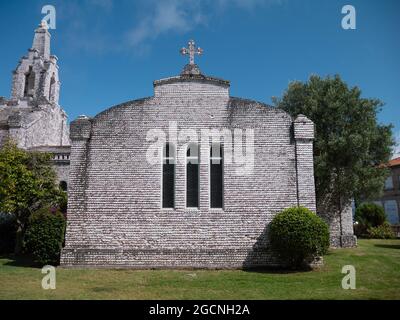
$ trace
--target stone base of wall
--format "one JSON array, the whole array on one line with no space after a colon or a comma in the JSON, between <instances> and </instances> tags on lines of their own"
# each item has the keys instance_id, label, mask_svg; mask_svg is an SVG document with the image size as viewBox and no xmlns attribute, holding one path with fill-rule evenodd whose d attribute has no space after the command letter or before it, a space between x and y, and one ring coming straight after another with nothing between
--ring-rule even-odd
<instances>
[{"instance_id":1,"label":"stone base of wall","mask_svg":"<svg viewBox=\"0 0 400 320\"><path fill-rule=\"evenodd\" d=\"M161 250L149 249L128 249L82 248L76 249L64 248L61 257L61 267L78 268L135 268L139 269L176 268L227 269L240 269L270 267L276 267L280 265L275 258L265 249L256 249L252 250L238 249L165 249Z\"/></svg>"},{"instance_id":2,"label":"stone base of wall","mask_svg":"<svg viewBox=\"0 0 400 320\"><path fill-rule=\"evenodd\" d=\"M330 246L333 248L349 248L356 247L357 245L357 237L353 235L345 235L341 236L331 236L330 241Z\"/></svg>"}]
</instances>

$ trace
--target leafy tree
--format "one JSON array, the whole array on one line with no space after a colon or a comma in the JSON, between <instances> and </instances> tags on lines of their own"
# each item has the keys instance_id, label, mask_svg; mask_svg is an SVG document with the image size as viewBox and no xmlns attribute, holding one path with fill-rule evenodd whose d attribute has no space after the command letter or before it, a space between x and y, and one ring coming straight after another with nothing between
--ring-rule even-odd
<instances>
[{"instance_id":1,"label":"leafy tree","mask_svg":"<svg viewBox=\"0 0 400 320\"><path fill-rule=\"evenodd\" d=\"M273 99L276 106L286 111L294 117L300 114L304 114L315 123L316 135L314 143L314 162L316 186L317 207L329 214L340 214L352 198L359 199L359 198L370 199L378 196L382 191L385 179L388 173L380 164L385 163L390 159L391 149L394 143L392 135L392 125L379 125L377 119L377 114L384 104L378 99L367 99L361 97L361 90L357 87L349 88L345 82L338 76L322 78L313 74L308 81L304 83L297 81L291 83L281 99L275 98Z\"/></svg>"},{"instance_id":2,"label":"leafy tree","mask_svg":"<svg viewBox=\"0 0 400 320\"><path fill-rule=\"evenodd\" d=\"M383 207L374 203L363 203L356 209L355 216L355 220L365 228L365 230L372 227L376 227L381 225L386 222L386 216Z\"/></svg>"},{"instance_id":3,"label":"leafy tree","mask_svg":"<svg viewBox=\"0 0 400 320\"><path fill-rule=\"evenodd\" d=\"M10 140L4 145L0 151L0 212L11 214L15 217L17 226L15 250L15 254L21 253L22 246L28 220L32 213L45 206L58 206L59 201L65 196L57 186L55 182L56 175L51 165L51 155L46 153L33 152L29 152L19 149L15 143Z\"/></svg>"}]
</instances>

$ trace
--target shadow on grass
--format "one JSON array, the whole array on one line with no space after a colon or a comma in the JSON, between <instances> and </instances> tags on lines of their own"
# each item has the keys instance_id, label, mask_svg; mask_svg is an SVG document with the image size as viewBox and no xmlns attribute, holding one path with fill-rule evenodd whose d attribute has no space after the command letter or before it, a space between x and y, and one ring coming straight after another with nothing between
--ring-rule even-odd
<instances>
[{"instance_id":1,"label":"shadow on grass","mask_svg":"<svg viewBox=\"0 0 400 320\"><path fill-rule=\"evenodd\" d=\"M377 247L391 249L400 249L400 245L394 244L393 245L389 244L374 244L375 247Z\"/></svg>"},{"instance_id":2,"label":"shadow on grass","mask_svg":"<svg viewBox=\"0 0 400 320\"><path fill-rule=\"evenodd\" d=\"M0 255L0 259L3 259L10 260L6 262L2 265L9 266L21 267L32 268L41 268L42 266L37 263L33 261L32 257L25 255L19 255L10 254L6 255Z\"/></svg>"}]
</instances>

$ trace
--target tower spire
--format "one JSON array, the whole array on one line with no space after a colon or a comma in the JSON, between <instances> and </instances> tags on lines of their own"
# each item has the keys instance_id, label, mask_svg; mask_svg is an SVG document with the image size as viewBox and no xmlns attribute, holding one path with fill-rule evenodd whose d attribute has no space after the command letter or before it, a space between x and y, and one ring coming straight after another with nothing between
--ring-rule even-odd
<instances>
[{"instance_id":1,"label":"tower spire","mask_svg":"<svg viewBox=\"0 0 400 320\"><path fill-rule=\"evenodd\" d=\"M46 21L42 20L38 27L35 31L35 33L32 46L32 50L36 50L38 51L40 56L42 56L45 60L49 59L50 55L50 42L51 36L49 32L48 31L48 26Z\"/></svg>"}]
</instances>

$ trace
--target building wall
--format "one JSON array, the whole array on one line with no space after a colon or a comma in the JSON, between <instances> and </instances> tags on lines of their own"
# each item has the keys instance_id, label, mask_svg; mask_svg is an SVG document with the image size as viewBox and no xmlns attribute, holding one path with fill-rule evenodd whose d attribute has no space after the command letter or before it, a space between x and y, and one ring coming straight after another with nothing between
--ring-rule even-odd
<instances>
[{"instance_id":1,"label":"building wall","mask_svg":"<svg viewBox=\"0 0 400 320\"><path fill-rule=\"evenodd\" d=\"M41 109L30 108L26 110L22 110L20 114L15 113L15 116L9 117L9 137L17 141L19 147L26 149L41 146L62 146L69 145L69 137L67 123L67 118L64 112L60 107L53 105L43 105ZM16 108L11 106L7 108Z\"/></svg>"},{"instance_id":2,"label":"building wall","mask_svg":"<svg viewBox=\"0 0 400 320\"><path fill-rule=\"evenodd\" d=\"M174 90L180 85L165 84L166 88L155 88L156 97L129 102L104 111L93 119L81 118L71 123L71 161L66 246L62 252L61 265L68 266L171 267L234 268L277 264L268 251L267 226L275 214L286 208L300 204L315 209L313 166L300 161L296 164L296 142L293 135L293 122L290 116L284 112L252 101L230 98L226 86L217 84L212 87L201 82L182 83L179 90ZM224 164L224 209L209 209L209 184L208 143L201 144L201 159L207 160L200 163L200 205L198 210L185 208L185 164L178 161L176 166L175 209L161 209L161 183L162 167L160 163L151 166L145 156L150 143L145 139L149 130L158 128L168 133L170 121L177 122L177 132L183 129L226 128L231 130L238 128L254 130L255 159L253 172L244 175L236 174L243 171L239 164ZM312 141L309 134L302 138L301 153L306 161L312 161ZM308 175L308 179L301 187L300 193L304 196L304 203L298 198L297 174ZM310 131L310 123L304 123L304 131ZM183 146L185 142L178 142L178 149Z\"/></svg>"},{"instance_id":3,"label":"building wall","mask_svg":"<svg viewBox=\"0 0 400 320\"><path fill-rule=\"evenodd\" d=\"M53 165L57 175L57 180L59 183L63 181L67 183L67 187L69 184L69 161L64 161L66 162L55 162L54 165Z\"/></svg>"},{"instance_id":4,"label":"building wall","mask_svg":"<svg viewBox=\"0 0 400 320\"><path fill-rule=\"evenodd\" d=\"M389 177L391 183L386 183L383 196L374 202L383 206L388 220L392 224L399 224L400 218L400 166L394 166L390 168L391 173Z\"/></svg>"}]
</instances>

